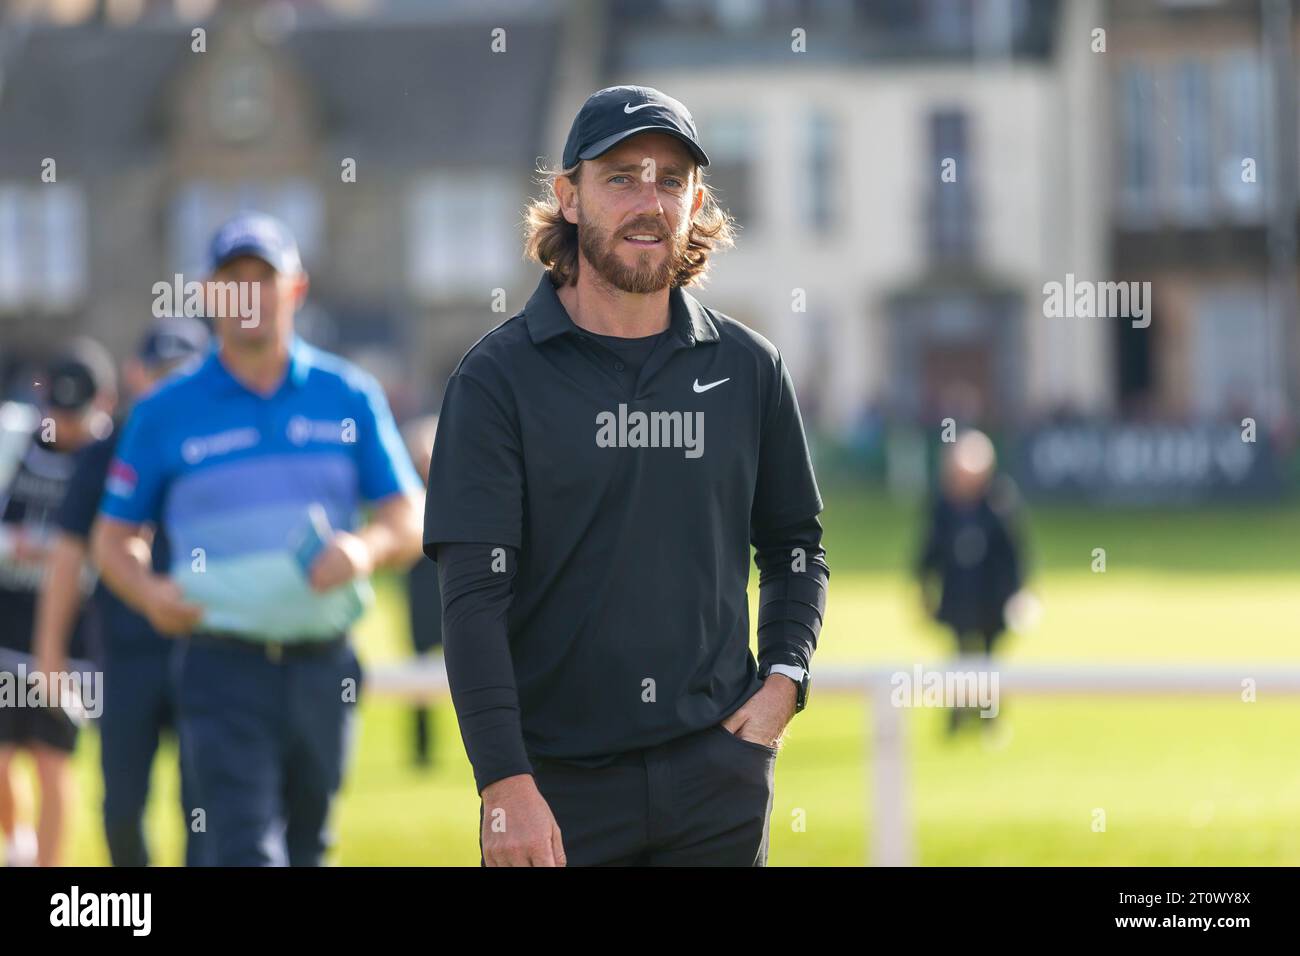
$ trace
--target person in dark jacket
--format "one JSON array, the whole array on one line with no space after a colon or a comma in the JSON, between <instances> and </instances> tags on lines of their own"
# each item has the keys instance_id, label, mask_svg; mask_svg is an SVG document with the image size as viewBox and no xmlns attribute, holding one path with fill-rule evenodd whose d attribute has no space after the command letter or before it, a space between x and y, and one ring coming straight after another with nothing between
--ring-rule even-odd
<instances>
[{"instance_id":1,"label":"person in dark jacket","mask_svg":"<svg viewBox=\"0 0 1300 956\"><path fill-rule=\"evenodd\" d=\"M102 581L97 584L86 607L85 625L102 665L103 712L98 721L103 788L103 823L110 861L115 866L147 866L151 859L145 828L145 813L161 736L176 733L176 690L172 677L178 642L156 632L145 618L121 602ZM62 503L53 520L54 538L38 598L34 643L38 669L53 676L67 670L72 624L83 601L76 582L90 571L89 539L121 433L120 422L96 442L80 450ZM209 347L209 331L197 317L177 316L154 319L141 340L136 354L126 363L124 379L133 400L146 395L169 376L198 361ZM186 824L185 864L200 865L204 833L195 828L197 801L188 755L180 753L181 802ZM151 553L151 567L162 573L171 563L166 536L154 529Z\"/></svg>"},{"instance_id":2,"label":"person in dark jacket","mask_svg":"<svg viewBox=\"0 0 1300 956\"><path fill-rule=\"evenodd\" d=\"M1017 524L1018 494L1010 478L996 474L996 455L991 441L981 431L969 430L958 437L945 454L940 491L932 507L918 571L928 611L952 631L960 656L990 656L998 639L1007 627L1006 612L1007 602L1022 589L1022 568ZM953 708L950 712L949 732L955 732L964 718L978 714L973 708Z\"/></svg>"},{"instance_id":3,"label":"person in dark jacket","mask_svg":"<svg viewBox=\"0 0 1300 956\"><path fill-rule=\"evenodd\" d=\"M442 606L436 562L422 554L407 572L408 611L413 645L417 656L425 656L442 646ZM429 466L438 420L435 414L410 422L403 430L409 452L421 479L427 483ZM422 702L413 710L413 760L418 767L429 767L433 763L436 738L433 709Z\"/></svg>"},{"instance_id":4,"label":"person in dark jacket","mask_svg":"<svg viewBox=\"0 0 1300 956\"><path fill-rule=\"evenodd\" d=\"M107 432L117 397L116 375L110 354L98 342L82 337L69 343L44 375L43 406L16 456L3 465L8 478L0 484L0 685L8 689L0 699L0 830L5 840L7 865L61 866L75 789L71 758L85 716L94 716L99 704L93 641L78 610L70 607L64 623L70 640L68 678L74 673L85 683L67 692L37 676L34 636L41 626L40 595L44 578L60 556L56 517L74 475L77 453ZM26 752L35 764L40 800L35 834L19 820L10 769L18 752ZM93 577L73 575L67 583L74 594L85 595L93 584Z\"/></svg>"}]
</instances>

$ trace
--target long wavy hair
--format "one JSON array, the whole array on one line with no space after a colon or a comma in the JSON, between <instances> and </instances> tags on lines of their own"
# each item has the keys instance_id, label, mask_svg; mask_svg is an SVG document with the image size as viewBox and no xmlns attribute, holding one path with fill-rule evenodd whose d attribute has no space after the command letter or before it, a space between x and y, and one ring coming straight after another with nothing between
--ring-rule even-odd
<instances>
[{"instance_id":1,"label":"long wavy hair","mask_svg":"<svg viewBox=\"0 0 1300 956\"><path fill-rule=\"evenodd\" d=\"M544 191L541 197L531 199L525 212L525 255L550 271L553 281L559 287L576 284L579 258L578 226L565 219L555 192L555 180L563 175L577 186L583 162L568 169L538 167L538 182ZM713 251L733 245L737 226L735 220L721 208L708 184L702 181L702 168L696 165L694 174L705 197L690 226L684 262L671 280L674 287L701 284L707 273L709 256Z\"/></svg>"}]
</instances>

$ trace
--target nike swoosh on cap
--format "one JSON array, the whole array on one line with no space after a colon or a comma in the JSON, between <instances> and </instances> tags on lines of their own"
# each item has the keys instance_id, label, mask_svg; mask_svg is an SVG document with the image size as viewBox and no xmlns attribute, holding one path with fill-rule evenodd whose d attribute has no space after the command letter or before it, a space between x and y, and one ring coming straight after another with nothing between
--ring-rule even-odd
<instances>
[{"instance_id":1,"label":"nike swoosh on cap","mask_svg":"<svg viewBox=\"0 0 1300 956\"><path fill-rule=\"evenodd\" d=\"M713 388L730 380L729 377L701 386L697 377L694 381L693 386L695 393L701 393Z\"/></svg>"},{"instance_id":2,"label":"nike swoosh on cap","mask_svg":"<svg viewBox=\"0 0 1300 956\"><path fill-rule=\"evenodd\" d=\"M624 110L625 113L630 114L640 109L655 105L653 102L639 105L634 107L629 103L625 103Z\"/></svg>"}]
</instances>

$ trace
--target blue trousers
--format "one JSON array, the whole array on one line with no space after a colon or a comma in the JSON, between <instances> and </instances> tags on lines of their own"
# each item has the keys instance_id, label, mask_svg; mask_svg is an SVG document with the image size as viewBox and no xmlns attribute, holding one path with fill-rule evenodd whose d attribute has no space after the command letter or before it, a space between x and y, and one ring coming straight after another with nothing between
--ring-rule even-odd
<instances>
[{"instance_id":1,"label":"blue trousers","mask_svg":"<svg viewBox=\"0 0 1300 956\"><path fill-rule=\"evenodd\" d=\"M114 639L110 636L105 642L103 696L103 710L98 722L104 787L103 818L108 849L113 866L147 866L149 857L143 824L153 764L162 733L176 728L175 676L173 666L177 644L167 638ZM192 866L200 864L204 835L191 827L195 799L186 756L180 753L181 801L186 823L186 864Z\"/></svg>"},{"instance_id":2,"label":"blue trousers","mask_svg":"<svg viewBox=\"0 0 1300 956\"><path fill-rule=\"evenodd\" d=\"M361 680L360 666L348 642L314 655L273 657L258 648L206 643L197 638L182 644L179 672L179 719L184 748L191 758L199 808L203 810L207 828L206 863L219 866L318 866L332 843L329 827L332 807L343 778Z\"/></svg>"}]
</instances>

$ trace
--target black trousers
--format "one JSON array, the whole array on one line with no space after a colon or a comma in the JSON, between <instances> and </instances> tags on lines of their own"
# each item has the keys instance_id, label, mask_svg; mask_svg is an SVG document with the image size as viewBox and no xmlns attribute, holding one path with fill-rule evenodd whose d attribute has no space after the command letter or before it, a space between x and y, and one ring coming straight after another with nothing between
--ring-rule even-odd
<instances>
[{"instance_id":1,"label":"black trousers","mask_svg":"<svg viewBox=\"0 0 1300 956\"><path fill-rule=\"evenodd\" d=\"M556 819L569 866L766 866L776 750L740 739L719 725L650 748L624 753L611 765L591 768L550 760L539 760L534 767L535 780Z\"/></svg>"},{"instance_id":2,"label":"black trousers","mask_svg":"<svg viewBox=\"0 0 1300 956\"><path fill-rule=\"evenodd\" d=\"M996 643L1001 635L1001 626L986 626L984 627L964 630L954 629L954 636L959 654L968 657L991 657ZM949 708L948 733L955 733L964 721L973 721L977 726L991 727L995 718L983 718L975 706Z\"/></svg>"}]
</instances>

